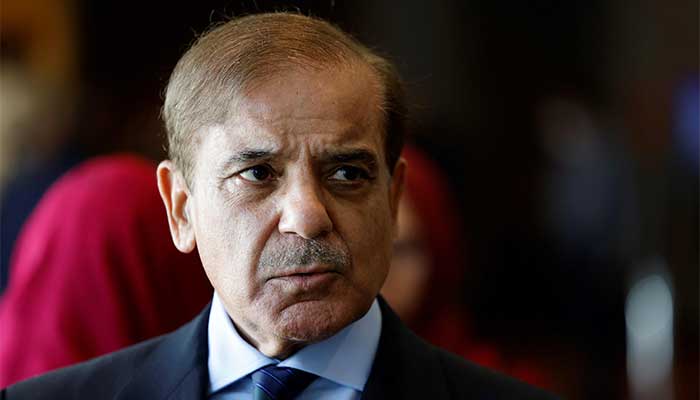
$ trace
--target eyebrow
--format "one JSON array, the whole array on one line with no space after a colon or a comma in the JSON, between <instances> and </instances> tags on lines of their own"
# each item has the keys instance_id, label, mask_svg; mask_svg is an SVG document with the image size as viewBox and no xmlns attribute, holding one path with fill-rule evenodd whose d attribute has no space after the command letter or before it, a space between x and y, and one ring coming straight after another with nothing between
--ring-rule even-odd
<instances>
[{"instance_id":1,"label":"eyebrow","mask_svg":"<svg viewBox=\"0 0 700 400\"><path fill-rule=\"evenodd\" d=\"M328 162L340 163L353 162L362 162L371 166L375 166L377 163L377 159L375 155L371 152L367 150L361 149L344 151L333 152L329 152L323 155L321 159Z\"/></svg>"},{"instance_id":2,"label":"eyebrow","mask_svg":"<svg viewBox=\"0 0 700 400\"><path fill-rule=\"evenodd\" d=\"M354 149L356 150L338 151L330 151L326 152L319 157L321 162L330 163L337 163L360 162L364 163L371 168L375 168L377 164L377 158L371 151L363 149ZM230 170L236 165L241 164L272 159L278 154L273 151L261 149L244 149L227 158L222 164L221 171L224 172Z\"/></svg>"},{"instance_id":3,"label":"eyebrow","mask_svg":"<svg viewBox=\"0 0 700 400\"><path fill-rule=\"evenodd\" d=\"M274 157L275 155L274 151L261 149L262 150L254 149L244 149L227 158L222 164L221 170L226 171L230 169L234 166L238 164L248 163L252 161L256 161L267 160Z\"/></svg>"}]
</instances>

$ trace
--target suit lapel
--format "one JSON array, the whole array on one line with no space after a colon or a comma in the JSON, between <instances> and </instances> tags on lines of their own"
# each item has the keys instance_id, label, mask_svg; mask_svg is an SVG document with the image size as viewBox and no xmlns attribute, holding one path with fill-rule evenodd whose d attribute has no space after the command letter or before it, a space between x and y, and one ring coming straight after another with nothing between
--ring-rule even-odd
<instances>
[{"instance_id":1,"label":"suit lapel","mask_svg":"<svg viewBox=\"0 0 700 400\"><path fill-rule=\"evenodd\" d=\"M431 347L412 333L400 320L383 299L379 296L379 302L382 313L382 330L379 343L370 375L363 391L362 400L374 400L391 398L414 399L437 398L450 398L440 363Z\"/></svg>"},{"instance_id":2,"label":"suit lapel","mask_svg":"<svg viewBox=\"0 0 700 400\"><path fill-rule=\"evenodd\" d=\"M208 354L207 332L210 304L192 321L172 333L165 336L144 362L132 379L115 398L124 400L129 399L201 399L205 397L208 384L207 358Z\"/></svg>"},{"instance_id":3,"label":"suit lapel","mask_svg":"<svg viewBox=\"0 0 700 400\"><path fill-rule=\"evenodd\" d=\"M440 363L431 347L412 333L400 320L383 299L379 297L379 303L382 314L382 332L372 368L362 396L362 400L376 400L390 398L415 399L434 398L450 398ZM205 398L208 385L208 372L207 365L208 351L207 334L210 306L207 306L194 320L172 333L165 336L144 362L132 379L115 398L120 400L135 399L171 400L182 399L194 400Z\"/></svg>"}]
</instances>

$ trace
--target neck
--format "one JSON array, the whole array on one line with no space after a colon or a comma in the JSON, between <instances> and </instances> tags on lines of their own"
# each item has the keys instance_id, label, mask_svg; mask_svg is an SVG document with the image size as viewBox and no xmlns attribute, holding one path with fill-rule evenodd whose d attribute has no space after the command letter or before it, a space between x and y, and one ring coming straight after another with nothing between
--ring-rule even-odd
<instances>
[{"instance_id":1,"label":"neck","mask_svg":"<svg viewBox=\"0 0 700 400\"><path fill-rule=\"evenodd\" d=\"M271 335L256 335L254 336L250 334L251 330L232 320L235 327L241 338L266 356L272 358L279 360L283 360L289 357L307 345L307 343L296 341L287 340Z\"/></svg>"}]
</instances>

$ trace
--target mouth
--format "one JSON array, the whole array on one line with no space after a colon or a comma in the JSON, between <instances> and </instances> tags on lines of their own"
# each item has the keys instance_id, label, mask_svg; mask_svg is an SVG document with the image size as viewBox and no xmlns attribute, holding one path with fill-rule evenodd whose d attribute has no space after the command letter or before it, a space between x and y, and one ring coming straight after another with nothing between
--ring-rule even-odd
<instances>
[{"instance_id":1,"label":"mouth","mask_svg":"<svg viewBox=\"0 0 700 400\"><path fill-rule=\"evenodd\" d=\"M335 273L337 271L335 269L328 266L318 265L311 265L309 266L301 267L288 270L289 271L284 271L274 276L273 278L282 278L298 276L309 276L319 274L331 273Z\"/></svg>"},{"instance_id":2,"label":"mouth","mask_svg":"<svg viewBox=\"0 0 700 400\"><path fill-rule=\"evenodd\" d=\"M313 267L309 268L303 268L284 272L267 280L276 280L304 290L310 290L319 287L325 286L331 283L335 279L341 275L332 268Z\"/></svg>"}]
</instances>

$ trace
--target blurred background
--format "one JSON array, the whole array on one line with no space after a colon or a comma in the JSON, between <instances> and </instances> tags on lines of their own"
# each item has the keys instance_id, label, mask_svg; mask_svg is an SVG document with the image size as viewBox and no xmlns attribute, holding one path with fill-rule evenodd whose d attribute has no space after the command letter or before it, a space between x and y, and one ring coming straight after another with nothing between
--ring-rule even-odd
<instances>
[{"instance_id":1,"label":"blurred background","mask_svg":"<svg viewBox=\"0 0 700 400\"><path fill-rule=\"evenodd\" d=\"M454 195L462 228L459 247L465 250L458 302L469 315L474 336L492 342L505 356L530 361L545 378L547 389L571 399L698 399L699 272L698 267L698 179L699 165L698 0L642 0L632 3L617 0L504 2L481 0L442 2L408 1L200 1L189 4L161 1L1 0L0 110L1 286L7 286L10 255L20 228L48 186L75 163L95 155L129 150L155 160L163 159L163 129L158 117L162 91L176 61L196 35L211 23L248 12L294 10L328 19L396 62L405 80L411 101L411 141L438 164Z\"/></svg>"}]
</instances>

